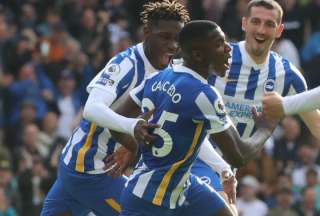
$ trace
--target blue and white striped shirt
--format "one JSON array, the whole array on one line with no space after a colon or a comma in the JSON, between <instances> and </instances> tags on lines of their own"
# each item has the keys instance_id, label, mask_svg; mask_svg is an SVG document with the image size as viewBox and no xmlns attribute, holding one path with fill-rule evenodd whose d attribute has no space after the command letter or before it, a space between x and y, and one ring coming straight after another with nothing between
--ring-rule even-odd
<instances>
[{"instance_id":1,"label":"blue and white striped shirt","mask_svg":"<svg viewBox=\"0 0 320 216\"><path fill-rule=\"evenodd\" d=\"M143 50L143 44L141 43L131 47L112 58L107 64L96 76L90 83L87 88L88 92L90 92L92 88L99 88L114 96L114 101L111 106L111 109L115 109L124 102L124 100L128 95L130 90L141 83L145 78L149 74L156 71L152 66L146 57ZM73 133L62 152L61 161L73 170L83 173L96 174L105 172L103 159L104 160L108 154L112 154L118 146L115 140L111 138L111 135L108 129L100 127L94 123L82 119L79 127L75 129Z\"/></svg>"},{"instance_id":2,"label":"blue and white striped shirt","mask_svg":"<svg viewBox=\"0 0 320 216\"><path fill-rule=\"evenodd\" d=\"M212 85L216 87L221 94L225 103L227 111L233 122L236 126L240 135L243 137L248 137L252 135L254 131L254 122L251 113L251 108L256 105L258 111L262 111L262 99L265 93L269 91L276 91L284 96L299 93L305 91L307 87L304 77L302 75L295 66L288 61L274 52L270 52L266 62L262 64L256 64L248 54L245 48L245 42L243 41L238 43L232 44L232 56L230 69L227 74L227 78L223 78L213 75L209 78L208 82Z\"/></svg>"},{"instance_id":3,"label":"blue and white striped shirt","mask_svg":"<svg viewBox=\"0 0 320 216\"><path fill-rule=\"evenodd\" d=\"M199 148L204 139L208 134L217 133L226 130L231 124L223 108L223 103L219 94L212 86L208 85L207 81L198 74L190 69L180 65L174 65L174 66L152 76L131 92L131 96L136 103L142 107L144 111L155 109L151 122L160 124L161 128L155 129L154 133L159 136L154 143L151 150L142 148L142 157L136 169L127 184L127 189L140 198L159 206L173 209L182 204L184 200L183 192L187 188L190 168L198 154Z\"/></svg>"}]
</instances>

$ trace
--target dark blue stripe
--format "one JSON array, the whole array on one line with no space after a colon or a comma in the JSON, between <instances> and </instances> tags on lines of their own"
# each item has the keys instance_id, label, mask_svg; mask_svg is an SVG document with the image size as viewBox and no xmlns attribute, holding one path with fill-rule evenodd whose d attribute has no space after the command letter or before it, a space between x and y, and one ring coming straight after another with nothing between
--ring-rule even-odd
<instances>
[{"instance_id":1,"label":"dark blue stripe","mask_svg":"<svg viewBox=\"0 0 320 216\"><path fill-rule=\"evenodd\" d=\"M228 75L228 79L231 81L227 81L226 88L225 86L224 94L230 96L235 96L237 84L241 69L242 63L242 61L240 49L238 44L234 44L233 46L232 61L230 68L230 71Z\"/></svg>"},{"instance_id":2,"label":"dark blue stripe","mask_svg":"<svg viewBox=\"0 0 320 216\"><path fill-rule=\"evenodd\" d=\"M251 132L249 137L250 137L255 133L257 129L256 125L255 124Z\"/></svg>"},{"instance_id":3,"label":"dark blue stripe","mask_svg":"<svg viewBox=\"0 0 320 216\"><path fill-rule=\"evenodd\" d=\"M75 129L72 134L70 138L70 142L65 143L69 146L66 148L66 150L64 154L61 154L60 159L61 162L65 157L69 150L72 145L73 137L76 131L79 130L79 127Z\"/></svg>"},{"instance_id":4,"label":"dark blue stripe","mask_svg":"<svg viewBox=\"0 0 320 216\"><path fill-rule=\"evenodd\" d=\"M132 82L134 77L134 72L135 68L133 67L121 80L118 84L117 87L117 99L116 97L115 101L120 97L122 96L124 92L128 89Z\"/></svg>"},{"instance_id":5,"label":"dark blue stripe","mask_svg":"<svg viewBox=\"0 0 320 216\"><path fill-rule=\"evenodd\" d=\"M76 144L75 143L72 152L72 154L70 162L68 166L69 167L74 170L76 169L76 162L79 150L84 145L88 135L90 127L91 127L91 123L90 122L86 120L82 120L80 123L80 128L85 132L85 136L83 136L81 140Z\"/></svg>"},{"instance_id":6,"label":"dark blue stripe","mask_svg":"<svg viewBox=\"0 0 320 216\"><path fill-rule=\"evenodd\" d=\"M209 74L208 80L208 84L209 84L213 86L215 86L215 81L216 83L217 76L213 74L211 74L210 76Z\"/></svg>"},{"instance_id":7,"label":"dark blue stripe","mask_svg":"<svg viewBox=\"0 0 320 216\"><path fill-rule=\"evenodd\" d=\"M107 155L109 155L113 153L117 142L112 138L110 138L107 144Z\"/></svg>"},{"instance_id":8,"label":"dark blue stripe","mask_svg":"<svg viewBox=\"0 0 320 216\"><path fill-rule=\"evenodd\" d=\"M270 80L274 80L275 82L276 76L276 70L275 63L276 63L274 55L276 54L272 53L270 54L269 63L269 69L268 78L266 79Z\"/></svg>"},{"instance_id":9,"label":"dark blue stripe","mask_svg":"<svg viewBox=\"0 0 320 216\"><path fill-rule=\"evenodd\" d=\"M84 162L84 170L86 171L93 170L94 168L94 157L98 150L98 140L99 136L104 130L105 129L101 127L97 127L92 139L92 143L90 149L86 152Z\"/></svg>"},{"instance_id":10,"label":"dark blue stripe","mask_svg":"<svg viewBox=\"0 0 320 216\"><path fill-rule=\"evenodd\" d=\"M302 79L293 71L292 70L290 67L289 61L285 59L282 59L282 63L285 71L285 77L284 88L282 94L282 96L284 96L288 95L291 85L292 86L298 94L299 93L307 90Z\"/></svg>"},{"instance_id":11,"label":"dark blue stripe","mask_svg":"<svg viewBox=\"0 0 320 216\"><path fill-rule=\"evenodd\" d=\"M137 62L137 81L135 86L137 86L143 81L146 74L145 67L143 59L139 53L137 47L135 47L134 52L136 56Z\"/></svg>"},{"instance_id":12,"label":"dark blue stripe","mask_svg":"<svg viewBox=\"0 0 320 216\"><path fill-rule=\"evenodd\" d=\"M245 99L248 99L253 100L254 98L255 92L257 88L258 78L259 78L260 70L255 70L252 68L250 73L249 78L247 85L247 89L245 93Z\"/></svg>"},{"instance_id":13,"label":"dark blue stripe","mask_svg":"<svg viewBox=\"0 0 320 216\"><path fill-rule=\"evenodd\" d=\"M236 127L238 132L241 138L242 135L243 136L245 129L247 125L247 123L237 123L237 126Z\"/></svg>"}]
</instances>

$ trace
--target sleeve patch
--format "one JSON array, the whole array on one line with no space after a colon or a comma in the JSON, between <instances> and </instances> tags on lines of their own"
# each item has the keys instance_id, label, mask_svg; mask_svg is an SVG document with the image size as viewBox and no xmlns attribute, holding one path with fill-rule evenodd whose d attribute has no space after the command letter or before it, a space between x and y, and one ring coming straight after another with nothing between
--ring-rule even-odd
<instances>
[{"instance_id":1,"label":"sleeve patch","mask_svg":"<svg viewBox=\"0 0 320 216\"><path fill-rule=\"evenodd\" d=\"M115 79L120 73L120 66L117 64L108 64L104 69L101 75L97 81L96 83L101 85L108 86L113 86L115 83Z\"/></svg>"},{"instance_id":2,"label":"sleeve patch","mask_svg":"<svg viewBox=\"0 0 320 216\"><path fill-rule=\"evenodd\" d=\"M225 115L226 114L226 110L224 105L221 99L219 97L216 101L215 99L214 106L215 110L217 114L221 115Z\"/></svg>"}]
</instances>

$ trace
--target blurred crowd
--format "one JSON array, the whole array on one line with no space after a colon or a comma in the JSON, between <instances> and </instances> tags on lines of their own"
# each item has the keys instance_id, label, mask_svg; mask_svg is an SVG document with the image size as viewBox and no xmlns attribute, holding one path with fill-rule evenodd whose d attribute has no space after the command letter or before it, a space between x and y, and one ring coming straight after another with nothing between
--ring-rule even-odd
<instances>
[{"instance_id":1,"label":"blurred crowd","mask_svg":"<svg viewBox=\"0 0 320 216\"><path fill-rule=\"evenodd\" d=\"M104 66L113 55L142 40L142 32L139 15L146 0L133 1L124 0L4 0L0 2L0 216L35 216L39 214L45 196L56 177L59 155L64 145L81 118L83 106L87 97L86 86L90 81ZM259 157L247 166L238 171L239 188L237 205L243 216L282 215L320 215L320 163L319 144L310 134L300 120L294 117L288 117L283 120ZM320 0L279 0L284 9L284 19L285 31L283 35L274 45L274 50L290 60L303 72L310 88L320 85L320 74L317 70L320 63ZM219 23L231 42L242 40L241 20L248 0L181 0L188 8L192 19L209 19Z\"/></svg>"}]
</instances>

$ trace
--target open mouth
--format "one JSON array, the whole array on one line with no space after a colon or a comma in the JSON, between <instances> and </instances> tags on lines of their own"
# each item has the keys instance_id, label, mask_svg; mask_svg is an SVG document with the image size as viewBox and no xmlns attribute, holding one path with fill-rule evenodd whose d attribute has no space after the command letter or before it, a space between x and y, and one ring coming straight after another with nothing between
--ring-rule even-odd
<instances>
[{"instance_id":1,"label":"open mouth","mask_svg":"<svg viewBox=\"0 0 320 216\"><path fill-rule=\"evenodd\" d=\"M172 60L174 56L174 54L172 53L164 53L161 58L161 63L164 67L165 66L169 65Z\"/></svg>"},{"instance_id":2,"label":"open mouth","mask_svg":"<svg viewBox=\"0 0 320 216\"><path fill-rule=\"evenodd\" d=\"M224 67L228 70L230 67L230 60L231 56L229 55L225 58L224 63Z\"/></svg>"},{"instance_id":3,"label":"open mouth","mask_svg":"<svg viewBox=\"0 0 320 216\"><path fill-rule=\"evenodd\" d=\"M261 44L265 42L266 40L267 39L256 37L255 36L255 41L256 39L257 43Z\"/></svg>"}]
</instances>

